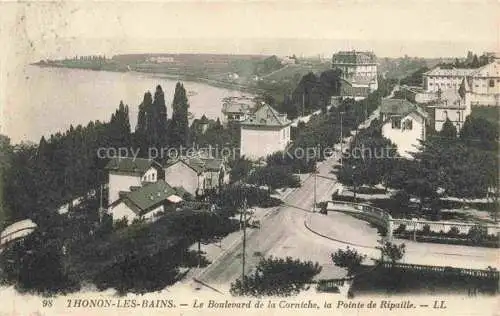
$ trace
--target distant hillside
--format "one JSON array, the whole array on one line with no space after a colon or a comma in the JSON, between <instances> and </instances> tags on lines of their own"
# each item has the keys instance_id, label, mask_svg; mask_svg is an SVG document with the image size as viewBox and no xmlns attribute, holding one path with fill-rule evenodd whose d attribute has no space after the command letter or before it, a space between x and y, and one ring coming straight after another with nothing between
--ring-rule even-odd
<instances>
[{"instance_id":1,"label":"distant hillside","mask_svg":"<svg viewBox=\"0 0 500 316\"><path fill-rule=\"evenodd\" d=\"M412 57L404 56L406 57L394 58L378 58L379 68L378 67L379 73L384 74L386 78L402 79L402 78L410 76L413 73L423 67L432 68L439 64L452 62L456 59L452 58L426 58Z\"/></svg>"}]
</instances>

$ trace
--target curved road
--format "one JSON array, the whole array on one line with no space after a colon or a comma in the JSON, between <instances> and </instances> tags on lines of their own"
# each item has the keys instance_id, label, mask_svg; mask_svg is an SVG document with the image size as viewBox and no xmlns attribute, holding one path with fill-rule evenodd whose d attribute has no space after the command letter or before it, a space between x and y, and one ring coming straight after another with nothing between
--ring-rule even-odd
<instances>
[{"instance_id":1,"label":"curved road","mask_svg":"<svg viewBox=\"0 0 500 316\"><path fill-rule=\"evenodd\" d=\"M266 257L270 256L283 257L289 256L306 260L316 261L323 265L323 273L328 273L330 277L335 276L341 277L345 275L344 270L336 267L331 263L330 256L338 247L326 238L320 238L305 228L304 223L306 217L310 215L314 200L314 176L305 180L301 188L294 192L284 201L286 205L275 210L261 222L261 229L248 229L246 249L246 272L250 271L259 261L260 255ZM231 282L241 276L242 270L241 260L242 246L240 241L236 246L230 249L209 266L198 278L211 285L223 285ZM317 177L317 195L318 201L330 199L335 182ZM331 169L330 163L320 166L322 173L326 175ZM364 227L366 223L360 221Z\"/></svg>"}]
</instances>

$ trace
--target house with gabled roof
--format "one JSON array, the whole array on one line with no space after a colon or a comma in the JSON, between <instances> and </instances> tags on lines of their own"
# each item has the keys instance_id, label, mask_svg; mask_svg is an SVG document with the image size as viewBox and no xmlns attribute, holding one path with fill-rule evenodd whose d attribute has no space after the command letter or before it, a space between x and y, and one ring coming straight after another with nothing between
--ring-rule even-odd
<instances>
[{"instance_id":1,"label":"house with gabled roof","mask_svg":"<svg viewBox=\"0 0 500 316\"><path fill-rule=\"evenodd\" d=\"M244 156L251 159L256 159L263 158L277 151L284 151L290 143L290 126L292 122L286 118L286 114L282 114L278 112L268 104L264 103L245 120L240 123L241 132L240 141L240 156Z\"/></svg>"},{"instance_id":2,"label":"house with gabled roof","mask_svg":"<svg viewBox=\"0 0 500 316\"><path fill-rule=\"evenodd\" d=\"M172 185L182 187L193 196L204 194L208 189L216 189L225 184L229 183L229 172L226 161L222 159L210 157L205 157L201 155L197 155L192 157L181 157L168 161L164 167L165 180Z\"/></svg>"},{"instance_id":3,"label":"house with gabled roof","mask_svg":"<svg viewBox=\"0 0 500 316\"><path fill-rule=\"evenodd\" d=\"M112 158L105 167L108 174L108 205L119 199L119 191L128 191L130 187L137 186L141 186L144 184L156 182L163 177L163 170L162 165L152 159L148 159L128 157Z\"/></svg>"},{"instance_id":4,"label":"house with gabled roof","mask_svg":"<svg viewBox=\"0 0 500 316\"><path fill-rule=\"evenodd\" d=\"M410 102L404 99L383 99L381 103L380 111L381 131L383 136L395 144L399 155L406 158L412 158L411 153L418 151L419 141L424 141L426 136L426 125L428 118L428 114L417 105Z\"/></svg>"},{"instance_id":5,"label":"house with gabled roof","mask_svg":"<svg viewBox=\"0 0 500 316\"><path fill-rule=\"evenodd\" d=\"M112 216L114 221L120 220L125 218L129 224L135 219L142 219L148 221L153 221L166 212L171 211L175 211L179 203L183 201L182 195L185 189L181 188L176 188L171 186L163 180L149 183L139 187L135 186L130 187L128 191L122 191L119 193L120 197L109 206L108 213Z\"/></svg>"}]
</instances>

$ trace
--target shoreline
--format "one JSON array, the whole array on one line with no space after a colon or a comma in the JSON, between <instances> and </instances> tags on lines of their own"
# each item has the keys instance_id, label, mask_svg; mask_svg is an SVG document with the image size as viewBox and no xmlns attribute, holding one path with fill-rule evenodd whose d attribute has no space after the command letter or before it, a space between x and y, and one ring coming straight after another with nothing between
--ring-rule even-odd
<instances>
[{"instance_id":1,"label":"shoreline","mask_svg":"<svg viewBox=\"0 0 500 316\"><path fill-rule=\"evenodd\" d=\"M205 84L209 85L213 87L220 88L237 91L244 93L257 94L260 92L260 89L242 85L200 77L188 75L171 74L167 73L152 72L124 69L115 68L105 69L96 69L89 67L73 67L57 64L49 64L37 62L28 65L44 68L59 68L72 69L92 71L98 71L120 73L133 73L150 75L152 77L163 78L167 79L176 80L188 81Z\"/></svg>"}]
</instances>

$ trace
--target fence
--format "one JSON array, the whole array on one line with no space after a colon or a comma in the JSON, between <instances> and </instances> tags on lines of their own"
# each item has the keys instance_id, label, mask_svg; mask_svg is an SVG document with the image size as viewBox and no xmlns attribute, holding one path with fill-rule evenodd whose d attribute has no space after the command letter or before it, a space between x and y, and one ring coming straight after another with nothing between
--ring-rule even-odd
<instances>
[{"instance_id":1,"label":"fence","mask_svg":"<svg viewBox=\"0 0 500 316\"><path fill-rule=\"evenodd\" d=\"M481 270L475 269L457 268L442 266L434 266L413 264L399 263L393 263L385 262L381 264L383 268L394 268L403 270L407 270L429 272L435 272L442 273L446 275L453 275L470 276L480 278L484 278L496 280L500 279L500 272L493 270Z\"/></svg>"},{"instance_id":2,"label":"fence","mask_svg":"<svg viewBox=\"0 0 500 316\"><path fill-rule=\"evenodd\" d=\"M400 225L405 225L407 230L414 231L423 230L424 226L428 225L430 230L436 232L449 232L453 226L457 228L459 233L466 234L470 231L471 228L476 226L479 224L473 223L444 222L421 221L419 220L393 219L393 227L397 228ZM480 225L487 230L487 233L495 235L500 232L500 227L497 225Z\"/></svg>"},{"instance_id":3,"label":"fence","mask_svg":"<svg viewBox=\"0 0 500 316\"><path fill-rule=\"evenodd\" d=\"M396 269L406 271L418 271L430 273L437 273L446 276L471 277L474 278L498 282L500 279L500 272L492 269L490 270L468 269L464 268L456 268L444 266L436 266L412 264L401 263L379 262L370 269L347 278L329 279L323 279L316 281L319 291L327 291L338 287L342 287L345 285L351 286L355 279L374 272L379 267L387 269Z\"/></svg>"},{"instance_id":4,"label":"fence","mask_svg":"<svg viewBox=\"0 0 500 316\"><path fill-rule=\"evenodd\" d=\"M393 230L402 224L412 231L422 230L427 225L429 226L431 231L439 232L440 231L447 232L455 227L462 233L467 234L471 228L479 225L475 223L439 222L421 220L395 219L387 212L379 208L366 204L341 201L328 201L327 210L331 210L344 212L356 215L386 230L388 239L393 240ZM486 228L488 234L498 235L500 232L500 226L488 224L489 225L480 225Z\"/></svg>"}]
</instances>

